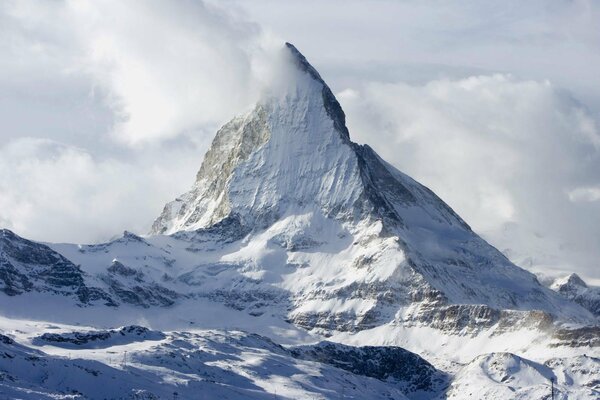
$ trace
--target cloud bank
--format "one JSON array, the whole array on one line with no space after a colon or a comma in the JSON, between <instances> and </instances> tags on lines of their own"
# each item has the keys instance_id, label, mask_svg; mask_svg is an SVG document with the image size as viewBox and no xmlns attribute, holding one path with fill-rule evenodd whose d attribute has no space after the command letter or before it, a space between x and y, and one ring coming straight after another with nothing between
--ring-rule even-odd
<instances>
[{"instance_id":1,"label":"cloud bank","mask_svg":"<svg viewBox=\"0 0 600 400\"><path fill-rule=\"evenodd\" d=\"M262 35L257 25L238 19L218 8L196 1L183 1L174 6L168 2L154 0L143 2L72 0L49 3L25 1L8 2L2 6L2 21L9 26L4 33L3 48L8 54L8 65L2 67L17 75L34 74L43 79L52 74L63 77L87 79L102 96L113 117L113 136L122 142L133 145L144 142L170 138L203 125L221 123L237 111L252 104L264 80L269 57L269 39ZM34 71L19 72L23 63Z\"/></svg>"}]
</instances>

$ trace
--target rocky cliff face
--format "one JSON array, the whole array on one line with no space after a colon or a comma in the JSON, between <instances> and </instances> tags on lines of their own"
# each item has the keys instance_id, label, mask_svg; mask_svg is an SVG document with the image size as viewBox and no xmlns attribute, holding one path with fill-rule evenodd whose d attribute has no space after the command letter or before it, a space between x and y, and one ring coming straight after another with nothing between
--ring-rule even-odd
<instances>
[{"instance_id":1,"label":"rocky cliff face","mask_svg":"<svg viewBox=\"0 0 600 400\"><path fill-rule=\"evenodd\" d=\"M0 290L9 296L19 295L30 291L63 295L72 297L81 304L87 304L99 302L108 305L115 305L107 293L96 287L88 287L85 282L83 270L60 254L52 250L48 246L21 238L8 230L2 229L0 235Z\"/></svg>"},{"instance_id":2,"label":"rocky cliff face","mask_svg":"<svg viewBox=\"0 0 600 400\"><path fill-rule=\"evenodd\" d=\"M553 281L550 288L565 297L579 304L588 310L597 317L600 317L600 287L590 287L576 274L571 274L567 276Z\"/></svg>"}]
</instances>

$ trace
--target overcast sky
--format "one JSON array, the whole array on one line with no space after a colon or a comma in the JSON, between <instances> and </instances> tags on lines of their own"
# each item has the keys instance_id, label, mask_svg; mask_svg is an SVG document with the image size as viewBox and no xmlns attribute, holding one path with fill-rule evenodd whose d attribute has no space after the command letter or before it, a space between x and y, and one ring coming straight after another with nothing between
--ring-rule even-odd
<instances>
[{"instance_id":1,"label":"overcast sky","mask_svg":"<svg viewBox=\"0 0 600 400\"><path fill-rule=\"evenodd\" d=\"M600 6L594 1L347 1L84 1L3 1L0 5L0 224L26 237L47 241L98 242L127 230L144 234L165 203L189 188L216 128L253 104L262 86L268 84L272 53L285 41L293 42L322 74L346 110L352 139L369 144L394 165L433 189L479 232L523 266L539 271L575 271L589 279L600 280Z\"/></svg>"}]
</instances>

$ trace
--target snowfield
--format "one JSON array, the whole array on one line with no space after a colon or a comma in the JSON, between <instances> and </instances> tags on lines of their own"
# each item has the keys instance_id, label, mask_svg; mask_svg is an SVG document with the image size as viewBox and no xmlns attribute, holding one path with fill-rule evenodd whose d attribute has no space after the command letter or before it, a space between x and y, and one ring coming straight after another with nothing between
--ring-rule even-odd
<instances>
[{"instance_id":1,"label":"snowfield","mask_svg":"<svg viewBox=\"0 0 600 400\"><path fill-rule=\"evenodd\" d=\"M36 399L72 398L79 399L129 398L134 399L177 398L235 399L260 398L335 399L339 398L454 399L546 398L550 392L550 378L554 379L556 399L595 399L600 393L600 358L584 354L595 349L552 349L547 346L526 346L522 339L523 352L542 361L533 361L509 352L484 353L464 362L484 341L458 335L440 346L446 350L429 349L436 361L432 364L421 356L388 343L382 346L365 345L366 340L356 337L349 341L360 342L360 346L342 345L334 342L312 338L287 337L290 344L283 346L264 336L238 330L189 328L185 330L163 332L137 326L108 329L36 321L0 318L4 333L0 337L0 394L9 398ZM424 340L413 347L426 347L426 343L435 343L437 335L423 331L412 334ZM478 351L485 351L492 347L511 347L508 336L493 344L487 343ZM384 342L386 337L375 337L376 331L371 333L371 342ZM273 336L286 335L283 329L273 329ZM463 355L461 345L468 349Z\"/></svg>"}]
</instances>

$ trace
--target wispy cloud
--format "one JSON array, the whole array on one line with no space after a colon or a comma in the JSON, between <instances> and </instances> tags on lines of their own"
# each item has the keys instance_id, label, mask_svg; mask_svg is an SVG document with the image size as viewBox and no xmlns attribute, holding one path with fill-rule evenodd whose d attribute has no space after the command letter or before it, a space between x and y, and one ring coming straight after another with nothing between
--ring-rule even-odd
<instances>
[{"instance_id":1,"label":"wispy cloud","mask_svg":"<svg viewBox=\"0 0 600 400\"><path fill-rule=\"evenodd\" d=\"M596 187L580 187L568 192L569 199L573 202L593 202L600 201L600 186Z\"/></svg>"},{"instance_id":2,"label":"wispy cloud","mask_svg":"<svg viewBox=\"0 0 600 400\"><path fill-rule=\"evenodd\" d=\"M164 204L190 185L207 146L219 125L251 105L270 76L269 68L282 43L262 33L259 26L201 1L183 1L176 4L164 1L65 1L47 2L9 0L0 4L0 115L0 223L34 239L84 242L105 240L125 229L144 233Z\"/></svg>"}]
</instances>

